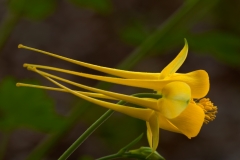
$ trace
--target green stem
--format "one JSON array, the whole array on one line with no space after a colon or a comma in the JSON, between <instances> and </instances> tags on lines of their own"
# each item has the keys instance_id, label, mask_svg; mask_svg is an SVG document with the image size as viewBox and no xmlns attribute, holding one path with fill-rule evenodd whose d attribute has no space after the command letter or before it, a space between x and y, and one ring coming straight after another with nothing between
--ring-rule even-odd
<instances>
[{"instance_id":1,"label":"green stem","mask_svg":"<svg viewBox=\"0 0 240 160\"><path fill-rule=\"evenodd\" d=\"M79 137L66 151L62 154L58 160L65 160L81 145L96 129L105 121L115 112L113 110L109 110L106 112L97 120ZM161 98L161 95L159 95L151 93L138 93L140 94L135 94L131 96L137 97L152 98L156 99ZM117 104L123 105L127 103L126 101L119 101Z\"/></svg>"},{"instance_id":2,"label":"green stem","mask_svg":"<svg viewBox=\"0 0 240 160\"><path fill-rule=\"evenodd\" d=\"M104 113L101 117L90 126L78 139L65 151L58 160L64 160L68 158L84 141L96 130L99 126L111 116L114 112L113 110L108 110L108 111Z\"/></svg>"},{"instance_id":3,"label":"green stem","mask_svg":"<svg viewBox=\"0 0 240 160\"><path fill-rule=\"evenodd\" d=\"M120 150L118 153L114 154L99 158L96 160L110 160L115 158L119 158L123 157L123 155L129 148L135 144L142 138L143 134L142 134L139 136L127 145L121 149Z\"/></svg>"},{"instance_id":4,"label":"green stem","mask_svg":"<svg viewBox=\"0 0 240 160\"><path fill-rule=\"evenodd\" d=\"M165 36L170 35L174 28L178 28L178 25L181 24L181 20L190 15L194 15L195 8L198 7L198 3L202 0L199 0L195 1L189 5L184 5L176 12L155 32L150 37L146 39L146 41L142 43L140 47L139 47L128 57L119 65L116 68L124 69L127 70L134 66L137 63L147 55L150 50L154 48L154 46L158 45L159 47L164 48L165 43L159 43L159 41L164 41L165 37ZM28 156L27 160L35 160L37 156L41 160L45 154L63 137L65 133L69 130L78 122L81 117L80 115L84 113L85 111L89 109L92 104L88 102L79 101L75 106L72 111L68 119L68 122L59 131L53 134L48 137L38 146L34 149L32 153ZM96 88L108 89L113 85L109 83L99 82Z\"/></svg>"},{"instance_id":5,"label":"green stem","mask_svg":"<svg viewBox=\"0 0 240 160\"><path fill-rule=\"evenodd\" d=\"M129 148L136 144L139 140L140 142L140 140L143 136L143 133L131 142L121 149L120 150L118 153L118 154L122 154L126 152L128 149L129 151Z\"/></svg>"}]
</instances>

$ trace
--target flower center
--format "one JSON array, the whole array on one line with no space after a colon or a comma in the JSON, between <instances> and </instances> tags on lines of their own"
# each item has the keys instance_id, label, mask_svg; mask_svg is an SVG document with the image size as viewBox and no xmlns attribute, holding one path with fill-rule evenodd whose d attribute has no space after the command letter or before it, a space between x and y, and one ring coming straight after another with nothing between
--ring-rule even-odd
<instances>
[{"instance_id":1,"label":"flower center","mask_svg":"<svg viewBox=\"0 0 240 160\"><path fill-rule=\"evenodd\" d=\"M204 123L207 124L211 121L213 121L216 117L217 110L217 106L214 106L212 102L211 102L209 98L204 98L200 99L197 103L197 105L199 105L203 110L205 114L205 116Z\"/></svg>"}]
</instances>

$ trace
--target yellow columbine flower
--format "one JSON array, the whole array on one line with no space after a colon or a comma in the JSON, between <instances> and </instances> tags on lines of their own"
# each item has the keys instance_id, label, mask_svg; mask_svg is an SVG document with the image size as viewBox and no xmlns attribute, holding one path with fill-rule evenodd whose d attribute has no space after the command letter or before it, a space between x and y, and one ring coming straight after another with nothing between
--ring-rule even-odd
<instances>
[{"instance_id":1,"label":"yellow columbine flower","mask_svg":"<svg viewBox=\"0 0 240 160\"><path fill-rule=\"evenodd\" d=\"M47 52L29 47L21 45L19 45L19 48L23 48L35 51L55 57L69 62L73 63L109 74L120 77L122 78L117 78L87 74L63 69L46 66L30 64L24 64L25 67L32 66L39 68L53 70L84 77L113 83L135 87L151 89L159 92L168 83L176 81L186 82L190 87L192 91L192 98L201 98L205 96L208 92L209 88L209 80L207 72L203 70L198 70L191 72L183 74L179 73L174 73L178 70L185 60L187 55L188 49L188 45L185 39L185 46L174 60L168 65L163 69L161 73L156 73L134 72L128 71L109 68L95 65L75 60Z\"/></svg>"},{"instance_id":2,"label":"yellow columbine flower","mask_svg":"<svg viewBox=\"0 0 240 160\"><path fill-rule=\"evenodd\" d=\"M28 67L28 69L36 72L40 74L48 79L61 88L83 99L106 108L111 109L116 111L130 116L136 118L146 121L147 127L147 135L150 147L155 151L158 145L159 139L159 128L167 129L168 130L185 134L188 138L195 136L199 131L202 125L204 118L204 114L203 110L198 106L199 110L193 109L188 107L191 96L191 89L186 83L177 81L169 83L161 90L162 98L158 99L140 98L117 93L107 91L91 87L76 83L48 73L41 71L33 67ZM145 108L136 108L124 105L120 105L96 99L76 91L72 90L56 81L57 80L62 81L93 92L100 93L104 95L118 99L144 107ZM190 122L186 122L190 119L184 120L193 113L196 114L194 118L195 119ZM186 128L184 124L182 128L177 127L182 123L178 122L178 118L188 126ZM184 110L190 110L186 114ZM176 125L170 121L176 122ZM16 85L20 86L23 84L18 84ZM190 125L186 124L190 123Z\"/></svg>"},{"instance_id":3,"label":"yellow columbine flower","mask_svg":"<svg viewBox=\"0 0 240 160\"><path fill-rule=\"evenodd\" d=\"M88 101L107 108L114 110L145 121L147 125L147 135L150 147L154 150L157 148L159 139L159 128L165 129L171 131L181 133L185 135L189 138L194 137L198 134L206 116L204 113L207 107L199 107L199 103L195 103L191 98L200 98L206 95L209 89L209 82L208 75L205 71L201 70L196 71L185 74L175 73L184 61L187 55L188 46L185 40L185 46L176 58L160 73L149 73L133 72L114 69L98 66L78 61L43 51L20 45L18 47L32 50L52 56L93 69L117 76L123 78L116 78L86 74L52 67L30 64L24 64L25 67L40 74L54 83L61 88L56 88L23 84L16 84L19 86L25 86L49 89L68 92ZM140 98L117 93L107 91L83 85L39 70L38 68L53 70L67 73L98 80L131 86L152 89L157 91L162 96L160 99ZM114 99L121 100L144 107L145 108L136 108L112 103L97 99L96 98ZM75 91L57 82L56 80L68 83L96 93L92 93Z\"/></svg>"}]
</instances>

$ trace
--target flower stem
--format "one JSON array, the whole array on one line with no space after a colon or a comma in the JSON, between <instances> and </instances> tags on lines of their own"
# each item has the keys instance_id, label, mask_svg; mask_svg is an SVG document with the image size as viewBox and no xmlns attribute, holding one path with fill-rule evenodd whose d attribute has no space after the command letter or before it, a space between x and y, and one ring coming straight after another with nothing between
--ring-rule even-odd
<instances>
[{"instance_id":1,"label":"flower stem","mask_svg":"<svg viewBox=\"0 0 240 160\"><path fill-rule=\"evenodd\" d=\"M120 149L118 153L114 154L99 158L96 160L110 160L115 158L119 158L123 157L123 153L124 155L125 153L130 147L134 145L142 138L143 134L142 134L139 136L127 145L121 149Z\"/></svg>"},{"instance_id":2,"label":"flower stem","mask_svg":"<svg viewBox=\"0 0 240 160\"><path fill-rule=\"evenodd\" d=\"M111 116L114 112L113 110L108 110L108 111L104 113L101 117L90 126L78 139L65 151L58 160L64 160L68 158L84 141L96 130L99 126Z\"/></svg>"},{"instance_id":3,"label":"flower stem","mask_svg":"<svg viewBox=\"0 0 240 160\"><path fill-rule=\"evenodd\" d=\"M97 120L79 137L66 151L62 154L58 160L65 160L81 145L96 129L111 116L114 112L114 111L109 109L107 112L106 112ZM161 95L156 94L152 93L141 93L137 94L131 95L137 97L152 98L157 99L161 98ZM126 101L119 101L117 104L123 105L127 103Z\"/></svg>"}]
</instances>

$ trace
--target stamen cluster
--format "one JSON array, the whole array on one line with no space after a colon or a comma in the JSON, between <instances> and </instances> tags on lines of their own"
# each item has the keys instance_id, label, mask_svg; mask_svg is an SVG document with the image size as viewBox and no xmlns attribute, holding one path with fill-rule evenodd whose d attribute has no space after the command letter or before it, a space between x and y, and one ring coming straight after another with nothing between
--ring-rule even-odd
<instances>
[{"instance_id":1,"label":"stamen cluster","mask_svg":"<svg viewBox=\"0 0 240 160\"><path fill-rule=\"evenodd\" d=\"M205 116L204 123L207 124L211 121L213 121L216 117L217 111L218 113L217 108L217 106L214 106L214 105L210 100L209 98L202 98L202 100L201 98L197 104L203 109L203 110L205 114Z\"/></svg>"}]
</instances>

